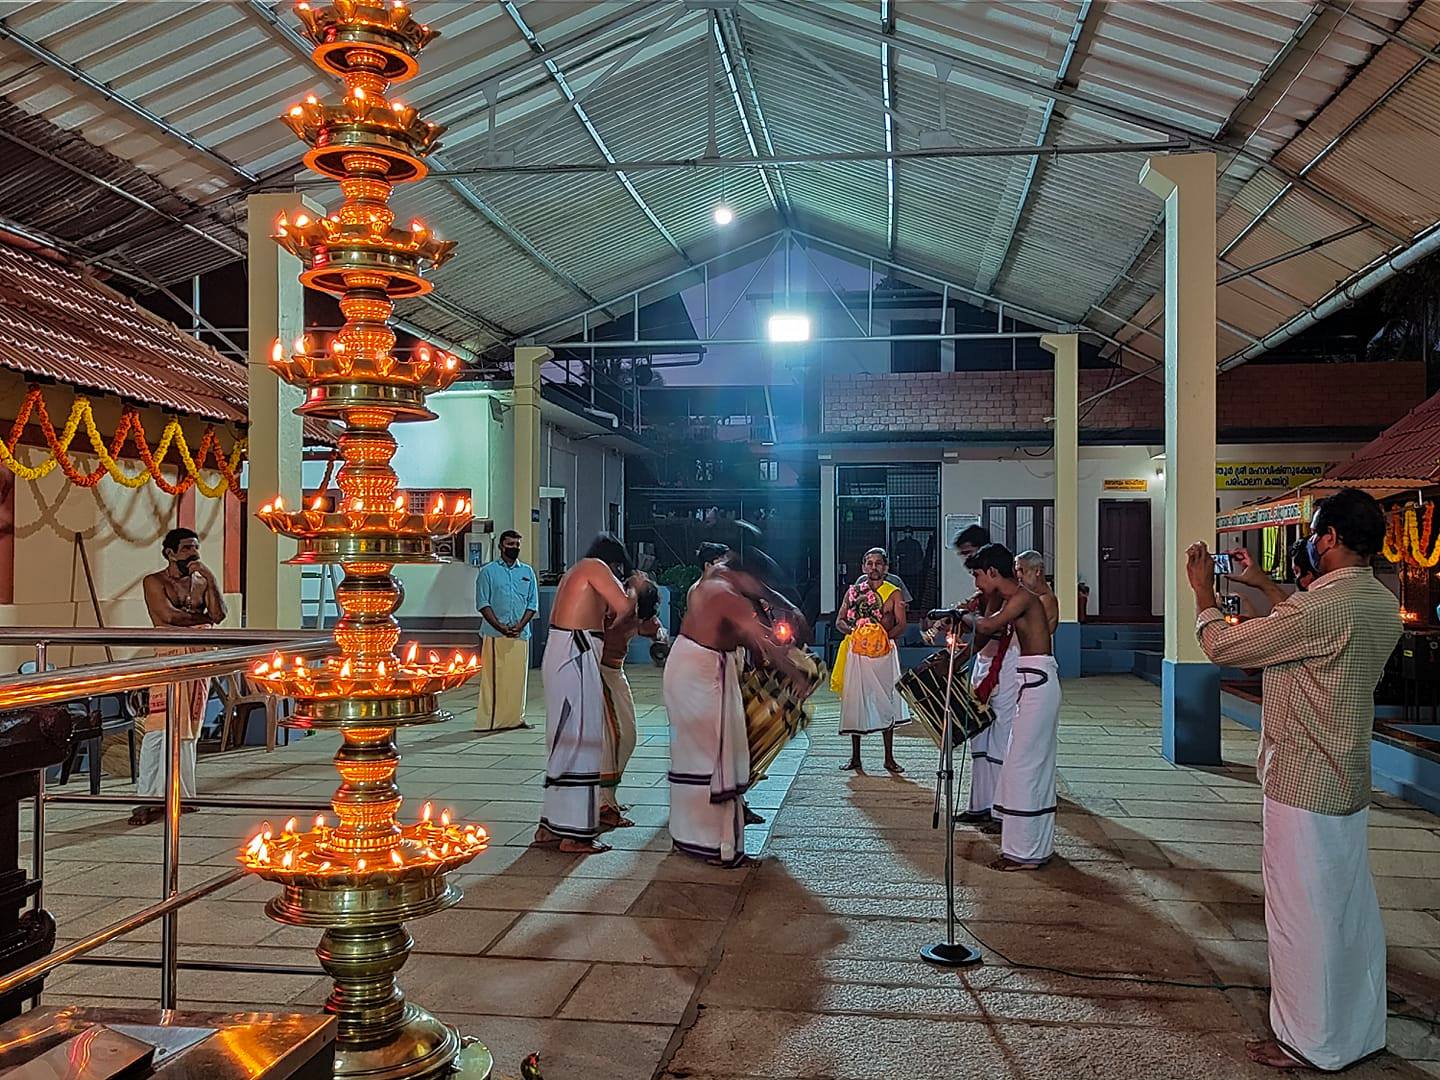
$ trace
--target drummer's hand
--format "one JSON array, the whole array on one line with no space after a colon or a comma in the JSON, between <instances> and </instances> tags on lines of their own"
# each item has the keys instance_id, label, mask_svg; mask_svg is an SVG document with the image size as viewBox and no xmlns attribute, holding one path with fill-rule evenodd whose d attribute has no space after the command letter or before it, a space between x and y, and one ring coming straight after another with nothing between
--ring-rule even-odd
<instances>
[{"instance_id":1,"label":"drummer's hand","mask_svg":"<svg viewBox=\"0 0 1440 1080\"><path fill-rule=\"evenodd\" d=\"M940 629L938 626L932 626L922 630L921 635L926 644L932 645L935 644L939 637Z\"/></svg>"}]
</instances>

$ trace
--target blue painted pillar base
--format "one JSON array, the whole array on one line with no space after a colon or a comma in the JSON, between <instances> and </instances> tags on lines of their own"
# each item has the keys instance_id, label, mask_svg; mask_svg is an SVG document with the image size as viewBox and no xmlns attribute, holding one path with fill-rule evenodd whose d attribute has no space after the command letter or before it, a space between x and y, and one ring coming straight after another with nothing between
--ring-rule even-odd
<instances>
[{"instance_id":1,"label":"blue painted pillar base","mask_svg":"<svg viewBox=\"0 0 1440 1080\"><path fill-rule=\"evenodd\" d=\"M1061 679L1079 678L1081 674L1081 625L1077 622L1059 622L1053 637L1053 649Z\"/></svg>"},{"instance_id":2,"label":"blue painted pillar base","mask_svg":"<svg viewBox=\"0 0 1440 1080\"><path fill-rule=\"evenodd\" d=\"M1170 763L1197 766L1217 766L1222 764L1220 729L1220 668L1207 662L1178 662L1167 658L1162 663L1162 754Z\"/></svg>"}]
</instances>

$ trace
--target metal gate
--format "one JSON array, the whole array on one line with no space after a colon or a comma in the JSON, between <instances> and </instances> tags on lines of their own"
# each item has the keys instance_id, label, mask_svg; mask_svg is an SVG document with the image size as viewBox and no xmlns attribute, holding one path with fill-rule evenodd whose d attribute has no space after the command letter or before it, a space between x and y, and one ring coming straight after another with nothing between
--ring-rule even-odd
<instances>
[{"instance_id":1,"label":"metal gate","mask_svg":"<svg viewBox=\"0 0 1440 1080\"><path fill-rule=\"evenodd\" d=\"M860 466L842 465L836 467L836 604L861 573L864 552L873 547L884 547L890 554L891 572L901 577L911 594L911 612L923 612L939 606L940 504L940 473L938 464L910 463Z\"/></svg>"}]
</instances>

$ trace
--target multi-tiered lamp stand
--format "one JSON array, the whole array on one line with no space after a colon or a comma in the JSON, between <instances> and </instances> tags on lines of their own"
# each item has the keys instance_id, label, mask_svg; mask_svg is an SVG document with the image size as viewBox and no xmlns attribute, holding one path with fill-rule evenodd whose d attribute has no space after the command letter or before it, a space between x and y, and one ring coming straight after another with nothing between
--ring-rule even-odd
<instances>
[{"instance_id":1,"label":"multi-tiered lamp stand","mask_svg":"<svg viewBox=\"0 0 1440 1080\"><path fill-rule=\"evenodd\" d=\"M337 0L325 6L297 5L317 65L345 82L340 104L323 104L312 97L290 109L284 120L310 147L304 164L339 183L345 200L327 216L298 213L278 220L275 240L304 263L303 284L337 296L346 323L327 346L302 337L289 353L277 342L270 365L281 379L306 391L300 414L341 422L338 505L321 493L310 506L287 509L278 497L258 512L269 528L299 542L294 563L340 563L345 574L335 596L341 613L333 634L341 655L314 665L278 654L254 672L269 692L296 700L289 726L339 731L343 741L334 759L342 781L332 800L337 822L320 817L303 833L293 819L278 830L266 824L239 855L248 871L284 886L266 912L279 922L324 930L317 954L335 984L325 1007L339 1020L335 1075L346 1080L427 1080L456 1074L468 1080L490 1076L490 1054L406 998L395 980L413 945L403 923L453 906L461 894L445 877L486 848L486 830L425 809L415 824L399 824L397 727L444 720L436 697L466 681L478 665L476 655L424 653L413 643L398 652L400 630L394 615L404 596L393 565L438 562L434 540L462 529L472 520L468 502L414 507L397 488L391 423L434 419L424 395L448 387L461 373L456 358L424 346L399 358L390 324L395 299L422 295L432 287L422 273L444 262L454 245L436 240L420 222L396 229L389 200L394 184L420 180L440 129L386 95L390 86L418 73L417 55L436 33L415 21L401 1Z\"/></svg>"}]
</instances>

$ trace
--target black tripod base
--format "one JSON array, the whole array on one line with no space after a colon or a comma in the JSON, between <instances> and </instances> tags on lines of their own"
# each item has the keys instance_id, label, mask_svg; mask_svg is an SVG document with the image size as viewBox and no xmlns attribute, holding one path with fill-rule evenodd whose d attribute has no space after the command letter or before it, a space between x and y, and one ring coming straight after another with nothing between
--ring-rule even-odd
<instances>
[{"instance_id":1,"label":"black tripod base","mask_svg":"<svg viewBox=\"0 0 1440 1080\"><path fill-rule=\"evenodd\" d=\"M923 960L936 965L953 967L968 966L982 962L982 954L977 950L963 944L938 943L926 946L920 950L920 955Z\"/></svg>"}]
</instances>

